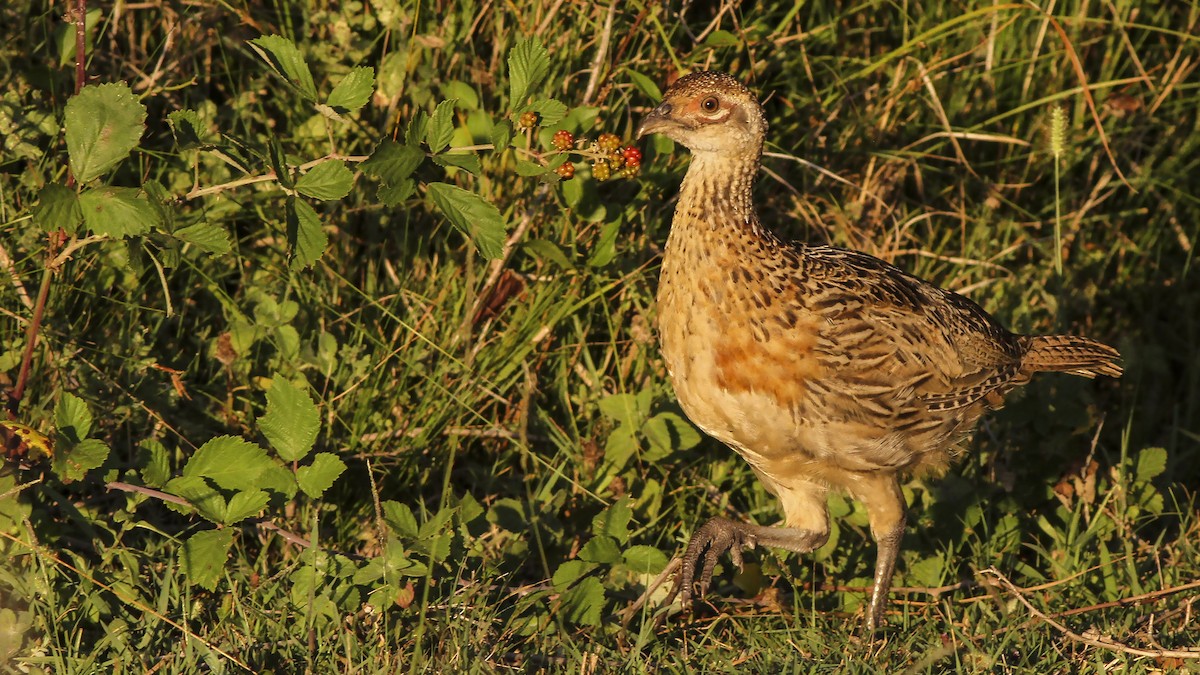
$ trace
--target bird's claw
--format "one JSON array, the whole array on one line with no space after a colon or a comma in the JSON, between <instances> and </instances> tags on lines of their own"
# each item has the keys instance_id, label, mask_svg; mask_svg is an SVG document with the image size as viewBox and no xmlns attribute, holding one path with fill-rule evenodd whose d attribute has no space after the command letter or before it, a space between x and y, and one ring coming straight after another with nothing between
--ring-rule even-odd
<instances>
[{"instance_id":1,"label":"bird's claw","mask_svg":"<svg viewBox=\"0 0 1200 675\"><path fill-rule=\"evenodd\" d=\"M684 606L689 606L693 599L693 588L698 584L701 598L706 592L711 583L715 566L721 555L728 551L735 567L740 571L743 567L742 550L755 548L756 539L743 524L723 518L713 518L702 525L692 536L682 558L681 569L667 602L678 596ZM698 563L701 567L697 576Z\"/></svg>"}]
</instances>

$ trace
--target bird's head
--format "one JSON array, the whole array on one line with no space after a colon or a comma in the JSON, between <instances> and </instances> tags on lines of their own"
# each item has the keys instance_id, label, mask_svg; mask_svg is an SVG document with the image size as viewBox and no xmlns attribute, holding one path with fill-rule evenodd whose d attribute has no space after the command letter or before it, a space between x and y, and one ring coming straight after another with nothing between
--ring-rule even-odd
<instances>
[{"instance_id":1,"label":"bird's head","mask_svg":"<svg viewBox=\"0 0 1200 675\"><path fill-rule=\"evenodd\" d=\"M752 92L730 75L713 71L702 71L680 78L666 90L662 102L643 119L637 131L639 139L651 133L661 133L690 149L694 154L711 153L736 156L752 153L757 157L760 152L767 129L767 122L761 106Z\"/></svg>"}]
</instances>

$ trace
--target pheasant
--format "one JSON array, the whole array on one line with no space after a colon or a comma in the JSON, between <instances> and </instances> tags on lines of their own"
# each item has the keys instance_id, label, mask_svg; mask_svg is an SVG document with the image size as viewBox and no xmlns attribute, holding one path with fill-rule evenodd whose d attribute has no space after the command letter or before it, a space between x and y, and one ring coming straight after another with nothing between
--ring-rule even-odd
<instances>
[{"instance_id":1,"label":"pheasant","mask_svg":"<svg viewBox=\"0 0 1200 675\"><path fill-rule=\"evenodd\" d=\"M718 558L727 551L740 569L743 551L762 544L804 554L816 550L828 540L827 493L840 489L865 505L878 551L865 625L872 632L882 619L907 517L899 479L943 472L981 415L1037 372L1058 371L1089 377L1122 375L1118 351L1086 337L1011 334L973 301L926 282L868 254L827 246L783 242L762 225L751 198L768 123L756 96L732 76L717 72L697 72L677 80L639 126L638 137L660 133L688 148L694 157L683 181L663 257L657 300L661 350L681 408L700 429L738 451L782 505L783 525L767 527L716 517L695 530L683 555L672 595L689 604L697 581L703 596Z\"/></svg>"}]
</instances>

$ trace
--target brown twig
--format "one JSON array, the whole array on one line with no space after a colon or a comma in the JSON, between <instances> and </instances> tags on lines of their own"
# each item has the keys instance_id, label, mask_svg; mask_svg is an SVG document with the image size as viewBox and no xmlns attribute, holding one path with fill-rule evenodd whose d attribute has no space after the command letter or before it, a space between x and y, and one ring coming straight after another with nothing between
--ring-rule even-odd
<instances>
[{"instance_id":1,"label":"brown twig","mask_svg":"<svg viewBox=\"0 0 1200 675\"><path fill-rule=\"evenodd\" d=\"M286 541L304 549L313 548L313 542L290 531L285 530L269 520L263 520L256 523L259 530L276 533Z\"/></svg>"},{"instance_id":2,"label":"brown twig","mask_svg":"<svg viewBox=\"0 0 1200 675\"><path fill-rule=\"evenodd\" d=\"M1200 580L1195 580L1184 584L1125 598L1071 609L1050 615L1057 618L1069 616L1106 609L1144 604L1167 596L1194 589L1200 589Z\"/></svg>"},{"instance_id":3,"label":"brown twig","mask_svg":"<svg viewBox=\"0 0 1200 675\"><path fill-rule=\"evenodd\" d=\"M158 500L185 506L192 506L192 504L184 498L151 488L118 481L113 481L106 484L107 489L125 492L142 494ZM284 529L269 520L263 520L256 523L257 528L262 531L275 533L288 542L299 547L306 549L314 547L312 541L290 531Z\"/></svg>"},{"instance_id":4,"label":"brown twig","mask_svg":"<svg viewBox=\"0 0 1200 675\"><path fill-rule=\"evenodd\" d=\"M681 558L675 557L668 564L657 577L648 584L645 590L634 603L621 612L621 625L627 625L630 620L647 602L655 591L659 589L671 575L677 572L682 563ZM673 599L674 593L672 595L668 602Z\"/></svg>"},{"instance_id":5,"label":"brown twig","mask_svg":"<svg viewBox=\"0 0 1200 675\"><path fill-rule=\"evenodd\" d=\"M1130 655L1157 658L1200 659L1200 649L1142 649L1100 637L1092 637L1078 633L1033 606L1017 586L995 567L991 567L983 572L991 575L1037 618L1041 620L1072 640L1095 647L1116 651Z\"/></svg>"},{"instance_id":6,"label":"brown twig","mask_svg":"<svg viewBox=\"0 0 1200 675\"><path fill-rule=\"evenodd\" d=\"M185 506L191 506L190 502L183 498L151 488L127 483L119 481L113 481L106 484L107 489L142 494L163 501Z\"/></svg>"}]
</instances>

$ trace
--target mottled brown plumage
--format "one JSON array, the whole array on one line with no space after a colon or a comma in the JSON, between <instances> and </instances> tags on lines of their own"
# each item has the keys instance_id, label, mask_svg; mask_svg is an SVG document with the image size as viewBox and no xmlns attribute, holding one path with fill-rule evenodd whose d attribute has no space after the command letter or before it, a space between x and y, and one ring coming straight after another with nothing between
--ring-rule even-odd
<instances>
[{"instance_id":1,"label":"mottled brown plumage","mask_svg":"<svg viewBox=\"0 0 1200 675\"><path fill-rule=\"evenodd\" d=\"M1120 376L1117 350L1086 338L1067 336L1020 336L1008 332L971 300L938 288L868 254L835 248L782 242L761 225L751 200L768 123L754 95L731 76L703 71L680 79L666 91L663 102L643 120L638 134L662 133L692 150L693 160L683 182L663 260L658 299L660 344L680 404L696 426L738 451L781 502L785 518L782 527L761 527L714 517L695 532L684 555L676 587L688 601L695 581L707 588L717 557L727 549L740 567L742 549L762 544L804 553L820 547L828 538L827 490L840 488L865 504L879 551L866 623L873 629L881 619L903 532L905 507L898 478L943 470L980 416L1038 371L1061 371L1086 376Z\"/></svg>"}]
</instances>

